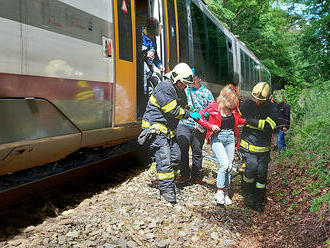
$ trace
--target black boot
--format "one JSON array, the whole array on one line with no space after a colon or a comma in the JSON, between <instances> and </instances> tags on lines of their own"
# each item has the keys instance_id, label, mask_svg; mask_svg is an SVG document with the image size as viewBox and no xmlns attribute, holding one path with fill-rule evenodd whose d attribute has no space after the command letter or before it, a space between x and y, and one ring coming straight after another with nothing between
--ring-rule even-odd
<instances>
[{"instance_id":1,"label":"black boot","mask_svg":"<svg viewBox=\"0 0 330 248\"><path fill-rule=\"evenodd\" d=\"M160 194L162 198L168 202L172 203L170 204L175 204L176 202L176 195L175 191L160 191Z\"/></svg>"},{"instance_id":2,"label":"black boot","mask_svg":"<svg viewBox=\"0 0 330 248\"><path fill-rule=\"evenodd\" d=\"M264 209L264 202L266 189L264 188L256 188L255 191L255 210L259 212L262 212Z\"/></svg>"},{"instance_id":3,"label":"black boot","mask_svg":"<svg viewBox=\"0 0 330 248\"><path fill-rule=\"evenodd\" d=\"M242 178L242 192L244 199L245 205L246 205L251 208L253 208L255 205L255 191L254 193L255 187L255 183L249 183L245 182Z\"/></svg>"}]
</instances>

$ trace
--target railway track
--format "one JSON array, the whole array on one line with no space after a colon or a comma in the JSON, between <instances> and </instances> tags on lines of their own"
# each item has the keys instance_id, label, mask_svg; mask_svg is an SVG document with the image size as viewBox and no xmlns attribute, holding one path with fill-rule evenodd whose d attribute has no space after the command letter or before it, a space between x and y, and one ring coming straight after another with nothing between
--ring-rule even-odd
<instances>
[{"instance_id":1,"label":"railway track","mask_svg":"<svg viewBox=\"0 0 330 248\"><path fill-rule=\"evenodd\" d=\"M36 197L42 197L50 191L60 191L64 188L68 188L71 184L80 180L88 180L92 177L96 177L100 173L111 175L113 170L127 168L127 164L137 161L141 152L140 148L136 146L134 142L123 144L111 148L101 149L95 149L91 151L80 151L64 160L38 167L29 169L19 173L0 177L0 214L17 205L19 205Z\"/></svg>"}]
</instances>

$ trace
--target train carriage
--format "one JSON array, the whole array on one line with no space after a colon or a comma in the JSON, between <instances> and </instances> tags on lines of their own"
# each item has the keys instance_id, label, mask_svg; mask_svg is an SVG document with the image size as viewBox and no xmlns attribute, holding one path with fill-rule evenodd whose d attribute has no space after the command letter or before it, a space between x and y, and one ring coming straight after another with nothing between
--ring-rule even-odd
<instances>
[{"instance_id":1,"label":"train carriage","mask_svg":"<svg viewBox=\"0 0 330 248\"><path fill-rule=\"evenodd\" d=\"M140 130L140 119L143 112L143 94L141 94L141 61L144 59L139 56L141 29L148 17L156 17L163 26L161 33L156 39L158 53L167 71L171 69L179 62L185 62L196 68L202 78L209 83L212 92L217 94L225 84L233 80L236 74L239 80L242 92L250 90L252 85L261 79L270 82L270 73L247 48L213 16L202 1L188 0L44 0L33 1L24 0L1 0L0 13L0 176L59 160L83 148L111 146L123 143L135 138Z\"/></svg>"}]
</instances>

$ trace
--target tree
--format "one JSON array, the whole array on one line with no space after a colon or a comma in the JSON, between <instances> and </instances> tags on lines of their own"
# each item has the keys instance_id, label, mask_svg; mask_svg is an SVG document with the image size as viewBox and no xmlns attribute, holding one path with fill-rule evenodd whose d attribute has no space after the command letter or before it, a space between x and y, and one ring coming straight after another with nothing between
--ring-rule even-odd
<instances>
[{"instance_id":1,"label":"tree","mask_svg":"<svg viewBox=\"0 0 330 248\"><path fill-rule=\"evenodd\" d=\"M301 87L305 87L318 80L325 80L329 78L329 36L329 18L328 13L329 5L326 1L314 0L300 0L296 1L288 0L279 1L265 0L207 0L210 10L235 34L260 58L262 63L269 68L272 74L272 79L273 87L278 88L282 88L288 84ZM300 10L301 14L297 14Z\"/></svg>"}]
</instances>

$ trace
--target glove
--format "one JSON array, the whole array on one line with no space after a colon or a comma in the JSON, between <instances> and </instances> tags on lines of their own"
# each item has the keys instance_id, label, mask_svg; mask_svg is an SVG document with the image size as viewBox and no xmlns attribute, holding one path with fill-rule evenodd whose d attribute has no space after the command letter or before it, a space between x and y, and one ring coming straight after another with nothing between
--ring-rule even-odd
<instances>
[{"instance_id":1,"label":"glove","mask_svg":"<svg viewBox=\"0 0 330 248\"><path fill-rule=\"evenodd\" d=\"M208 112L205 112L204 115L205 120L208 120L210 115Z\"/></svg>"},{"instance_id":2,"label":"glove","mask_svg":"<svg viewBox=\"0 0 330 248\"><path fill-rule=\"evenodd\" d=\"M196 111L194 107L190 105L188 105L188 109L191 111L195 111L194 112Z\"/></svg>"},{"instance_id":3,"label":"glove","mask_svg":"<svg viewBox=\"0 0 330 248\"><path fill-rule=\"evenodd\" d=\"M200 120L201 119L201 115L199 113L191 111L190 113L190 117L196 121Z\"/></svg>"}]
</instances>

